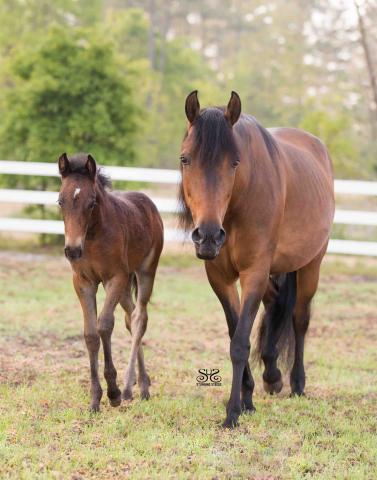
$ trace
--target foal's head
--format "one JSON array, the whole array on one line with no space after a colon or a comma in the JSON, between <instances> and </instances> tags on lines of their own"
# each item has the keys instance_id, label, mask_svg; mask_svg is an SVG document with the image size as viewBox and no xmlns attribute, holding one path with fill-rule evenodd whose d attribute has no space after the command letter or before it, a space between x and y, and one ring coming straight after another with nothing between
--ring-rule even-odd
<instances>
[{"instance_id":1,"label":"foal's head","mask_svg":"<svg viewBox=\"0 0 377 480\"><path fill-rule=\"evenodd\" d=\"M64 152L58 159L59 170L61 175L62 182L58 201L63 215L65 231L65 255L71 261L79 259L82 255L86 234L94 211L97 205L97 194L96 187L97 169L95 159L89 154L76 154L69 159Z\"/></svg>"},{"instance_id":2,"label":"foal's head","mask_svg":"<svg viewBox=\"0 0 377 480\"><path fill-rule=\"evenodd\" d=\"M241 102L237 93L232 92L230 100L226 108L213 107L200 110L196 90L187 96L185 108L188 124L187 132L182 144L181 155L181 169L182 173L181 196L183 211L180 218L185 227L194 227L192 234L192 239L195 245L197 256L202 259L211 260L217 256L226 238L226 232L222 226L232 193L235 178L235 174L239 161L239 155L232 128L239 118L241 111Z\"/></svg>"}]
</instances>

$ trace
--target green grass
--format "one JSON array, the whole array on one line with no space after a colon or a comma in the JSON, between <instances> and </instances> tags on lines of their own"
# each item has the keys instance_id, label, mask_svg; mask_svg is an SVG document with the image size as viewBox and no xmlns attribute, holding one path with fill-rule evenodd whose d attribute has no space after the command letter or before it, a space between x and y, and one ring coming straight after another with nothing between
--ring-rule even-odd
<instances>
[{"instance_id":1,"label":"green grass","mask_svg":"<svg viewBox=\"0 0 377 480\"><path fill-rule=\"evenodd\" d=\"M315 301L306 352L307 380L307 397L290 399L287 378L282 393L273 398L263 393L260 368L254 368L256 384L254 399L257 411L253 416L241 416L239 428L231 432L220 429L230 388L231 374L226 323L220 307L206 280L202 264L190 257L170 254L163 258L156 283L145 342L146 363L152 379L151 398L148 402L140 400L137 387L133 401L113 410L104 395L100 414L89 414L89 379L87 353L82 338L82 317L71 283L69 267L63 259L51 256L27 257L7 253L0 256L1 307L0 332L0 478L31 479L187 478L220 479L377 479L376 403L377 277L377 262L331 257L324 266L321 286ZM131 339L124 328L122 313L119 309L114 334L114 360L121 384ZM196 387L196 377L198 368L220 368L222 387Z\"/></svg>"}]
</instances>

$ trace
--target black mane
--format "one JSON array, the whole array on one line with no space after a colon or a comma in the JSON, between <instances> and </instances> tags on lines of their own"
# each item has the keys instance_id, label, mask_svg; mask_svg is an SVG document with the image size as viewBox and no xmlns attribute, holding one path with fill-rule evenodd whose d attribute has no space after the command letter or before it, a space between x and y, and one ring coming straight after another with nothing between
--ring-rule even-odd
<instances>
[{"instance_id":1,"label":"black mane","mask_svg":"<svg viewBox=\"0 0 377 480\"><path fill-rule=\"evenodd\" d=\"M85 166L88 156L88 154L84 153L77 153L69 157L69 161L70 171L72 174L76 174L84 176L88 176L88 172ZM111 189L112 185L110 178L102 172L102 169L97 166L97 175L96 177L99 185L105 189Z\"/></svg>"}]
</instances>

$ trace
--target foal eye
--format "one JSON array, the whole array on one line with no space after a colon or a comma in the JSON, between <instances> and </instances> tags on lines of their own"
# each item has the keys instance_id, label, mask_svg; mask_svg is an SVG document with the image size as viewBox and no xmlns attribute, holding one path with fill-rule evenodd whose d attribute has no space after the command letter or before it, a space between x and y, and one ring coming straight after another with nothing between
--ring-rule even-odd
<instances>
[{"instance_id":1,"label":"foal eye","mask_svg":"<svg viewBox=\"0 0 377 480\"><path fill-rule=\"evenodd\" d=\"M181 156L180 154L180 160L182 165L189 165L190 163L190 159L186 156L182 154Z\"/></svg>"},{"instance_id":2,"label":"foal eye","mask_svg":"<svg viewBox=\"0 0 377 480\"><path fill-rule=\"evenodd\" d=\"M89 204L89 209L93 209L97 204L97 203L95 200L93 201Z\"/></svg>"},{"instance_id":3,"label":"foal eye","mask_svg":"<svg viewBox=\"0 0 377 480\"><path fill-rule=\"evenodd\" d=\"M58 198L57 202L60 207L63 205L63 200L60 198Z\"/></svg>"}]
</instances>

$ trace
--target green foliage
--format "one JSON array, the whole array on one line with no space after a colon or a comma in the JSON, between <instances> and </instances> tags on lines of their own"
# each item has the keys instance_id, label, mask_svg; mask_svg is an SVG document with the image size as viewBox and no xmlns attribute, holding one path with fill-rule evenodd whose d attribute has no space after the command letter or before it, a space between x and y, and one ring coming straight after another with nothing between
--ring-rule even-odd
<instances>
[{"instance_id":1,"label":"green foliage","mask_svg":"<svg viewBox=\"0 0 377 480\"><path fill-rule=\"evenodd\" d=\"M137 117L139 113L135 106L130 85L126 77L120 74L112 45L102 38L94 36L93 32L83 30L71 31L55 27L39 38L36 44L29 47L22 46L12 58L9 66L8 81L12 83L12 87L5 90L2 104L3 120L0 127L0 150L2 157L18 160L51 162L56 160L60 152L91 151L100 163L123 164L132 164L135 157L134 145Z\"/></svg>"},{"instance_id":2,"label":"green foliage","mask_svg":"<svg viewBox=\"0 0 377 480\"><path fill-rule=\"evenodd\" d=\"M240 93L244 111L253 114L265 126L301 126L318 135L327 143L335 163L335 176L371 176L375 168L377 122L371 107L363 55L358 42L353 39L357 25L349 25L350 11L321 0L287 2L280 0L250 2L246 0L191 1L103 0L0 0L1 29L0 34L0 60L6 67L0 77L0 155L11 159L52 161L57 149L94 149L102 162L129 164L137 159L138 165L175 167L185 123L183 108L185 96L193 89L199 89L202 105L225 104L232 89ZM366 6L367 27L373 51L373 31L377 10Z\"/></svg>"},{"instance_id":3,"label":"green foliage","mask_svg":"<svg viewBox=\"0 0 377 480\"><path fill-rule=\"evenodd\" d=\"M322 110L308 109L300 123L300 127L319 137L324 142L331 153L334 169L340 176L357 178L363 170L367 169L359 164L358 154L356 146L356 139L352 137L351 125L349 115L339 112L332 115Z\"/></svg>"}]
</instances>

